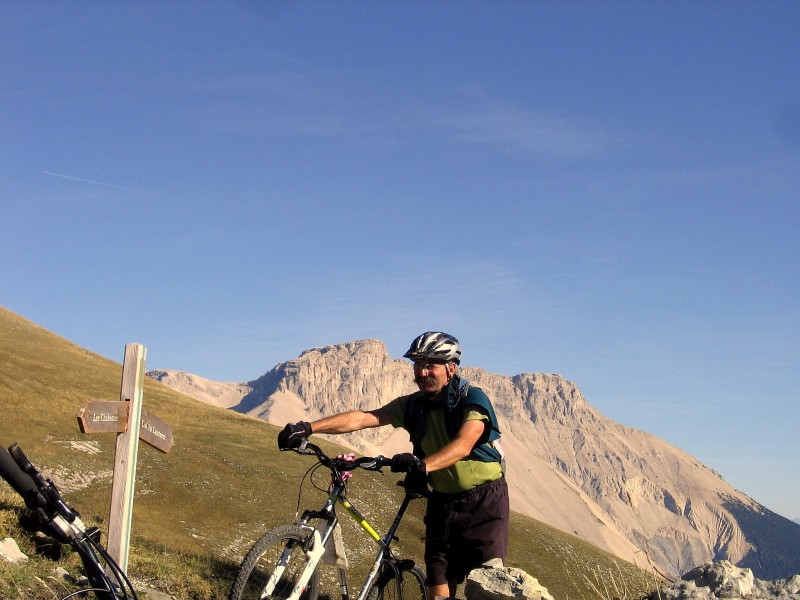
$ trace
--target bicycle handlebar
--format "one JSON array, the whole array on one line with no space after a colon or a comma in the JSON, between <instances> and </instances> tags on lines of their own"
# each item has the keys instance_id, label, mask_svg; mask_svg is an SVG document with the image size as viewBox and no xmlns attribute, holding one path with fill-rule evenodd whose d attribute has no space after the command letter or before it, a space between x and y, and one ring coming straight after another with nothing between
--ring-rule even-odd
<instances>
[{"instance_id":1,"label":"bicycle handlebar","mask_svg":"<svg viewBox=\"0 0 800 600\"><path fill-rule=\"evenodd\" d=\"M382 468L391 466L392 458L381 455L374 457L362 457L352 461L328 457L320 447L310 441L305 437L297 448L285 448L303 455L314 455L320 464L330 469L335 478L340 478L343 471L350 471L356 468L372 471L382 472ZM407 486L406 479L397 482L399 486L403 487L408 495L414 498L425 497L430 497L430 490Z\"/></svg>"},{"instance_id":2,"label":"bicycle handlebar","mask_svg":"<svg viewBox=\"0 0 800 600\"><path fill-rule=\"evenodd\" d=\"M67 505L53 482L42 475L30 461L15 441L7 451L0 446L0 474L23 499L28 509L34 513L41 525L47 527L47 533L62 543L72 543L88 533L86 527L81 520L78 512Z\"/></svg>"},{"instance_id":3,"label":"bicycle handlebar","mask_svg":"<svg viewBox=\"0 0 800 600\"><path fill-rule=\"evenodd\" d=\"M382 472L381 469L391 465L391 459L381 455L374 457L361 457L351 461L343 459L328 457L320 447L310 442L306 438L301 443L299 447L290 449L300 454L309 455L314 455L322 465L332 470L337 472L353 470L359 468L370 471Z\"/></svg>"},{"instance_id":4,"label":"bicycle handlebar","mask_svg":"<svg viewBox=\"0 0 800 600\"><path fill-rule=\"evenodd\" d=\"M40 493L37 486L32 477L23 471L9 452L4 447L0 446L0 475L23 499L27 507L33 511L46 506L46 500Z\"/></svg>"},{"instance_id":5,"label":"bicycle handlebar","mask_svg":"<svg viewBox=\"0 0 800 600\"><path fill-rule=\"evenodd\" d=\"M53 482L40 473L15 442L7 449L0 447L0 474L23 499L26 505L38 519L42 531L60 543L72 545L80 556L91 587L69 594L67 598L92 591L99 600L136 600L137 595L127 576L100 543L100 532L96 527L88 528L82 521L78 512L67 505Z\"/></svg>"}]
</instances>

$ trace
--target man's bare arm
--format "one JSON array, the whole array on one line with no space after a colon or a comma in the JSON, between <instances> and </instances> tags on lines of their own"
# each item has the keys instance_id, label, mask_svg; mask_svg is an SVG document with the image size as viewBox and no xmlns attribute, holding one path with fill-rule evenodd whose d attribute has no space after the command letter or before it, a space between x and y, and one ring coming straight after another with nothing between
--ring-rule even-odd
<instances>
[{"instance_id":1,"label":"man's bare arm","mask_svg":"<svg viewBox=\"0 0 800 600\"><path fill-rule=\"evenodd\" d=\"M334 434L347 433L390 424L390 419L388 413L382 408L369 411L363 411L357 410L341 413L320 419L311 423L312 433L327 433Z\"/></svg>"},{"instance_id":2,"label":"man's bare arm","mask_svg":"<svg viewBox=\"0 0 800 600\"><path fill-rule=\"evenodd\" d=\"M451 466L460 460L468 456L484 434L485 427L488 427L488 422L483 420L468 420L463 422L455 438L437 452L425 458L424 461L428 472L444 469Z\"/></svg>"}]
</instances>

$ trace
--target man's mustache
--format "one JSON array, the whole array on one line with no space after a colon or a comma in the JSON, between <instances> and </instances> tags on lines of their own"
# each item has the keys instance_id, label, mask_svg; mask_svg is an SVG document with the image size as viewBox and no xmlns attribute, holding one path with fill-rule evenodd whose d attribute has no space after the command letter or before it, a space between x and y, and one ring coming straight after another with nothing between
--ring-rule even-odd
<instances>
[{"instance_id":1,"label":"man's mustache","mask_svg":"<svg viewBox=\"0 0 800 600\"><path fill-rule=\"evenodd\" d=\"M430 376L416 376L414 381L418 384L431 384L435 383L435 378Z\"/></svg>"}]
</instances>

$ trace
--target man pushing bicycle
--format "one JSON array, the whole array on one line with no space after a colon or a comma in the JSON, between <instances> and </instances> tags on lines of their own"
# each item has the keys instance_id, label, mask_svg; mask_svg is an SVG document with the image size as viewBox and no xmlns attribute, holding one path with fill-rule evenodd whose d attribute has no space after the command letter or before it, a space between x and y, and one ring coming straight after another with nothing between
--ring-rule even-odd
<instances>
[{"instance_id":1,"label":"man pushing bicycle","mask_svg":"<svg viewBox=\"0 0 800 600\"><path fill-rule=\"evenodd\" d=\"M413 446L413 453L400 453L391 458L391 471L407 473L406 484L421 490L431 486L433 491L428 500L424 522L426 527L425 556L428 599L455 597L457 587L471 570L495 559L506 560L508 542L509 500L499 442L500 432L492 404L484 392L458 376L456 372L461 360L461 350L457 338L442 332L426 332L416 338L404 356L413 362L414 376L419 392L397 398L377 409L369 411L348 411L314 421L287 424L278 437L279 448L283 450L296 447L312 433L341 434L387 425L407 429Z\"/></svg>"}]
</instances>

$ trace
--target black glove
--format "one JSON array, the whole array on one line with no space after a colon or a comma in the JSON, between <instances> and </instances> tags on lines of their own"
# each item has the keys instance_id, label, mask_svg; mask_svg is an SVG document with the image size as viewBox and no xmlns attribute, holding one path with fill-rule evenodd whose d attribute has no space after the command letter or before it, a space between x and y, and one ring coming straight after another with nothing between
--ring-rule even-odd
<instances>
[{"instance_id":1,"label":"black glove","mask_svg":"<svg viewBox=\"0 0 800 600\"><path fill-rule=\"evenodd\" d=\"M391 463L390 468L392 472L410 472L415 469L419 469L421 466L423 473L425 470L425 466L419 458L413 454L409 453L401 453L394 455L391 459Z\"/></svg>"},{"instance_id":2,"label":"black glove","mask_svg":"<svg viewBox=\"0 0 800 600\"><path fill-rule=\"evenodd\" d=\"M409 471L403 481L403 487L409 492L416 496L428 497L430 493L428 485L428 480L427 473L423 462L422 465L422 469Z\"/></svg>"},{"instance_id":3,"label":"black glove","mask_svg":"<svg viewBox=\"0 0 800 600\"><path fill-rule=\"evenodd\" d=\"M278 446L280 450L287 450L299 447L304 439L311 435L312 432L310 422L300 422L287 424L284 428L278 435Z\"/></svg>"},{"instance_id":4,"label":"black glove","mask_svg":"<svg viewBox=\"0 0 800 600\"><path fill-rule=\"evenodd\" d=\"M403 482L403 486L406 490L415 494L426 496L428 495L428 491L427 471L425 463L411 453L403 453L392 456L390 468L392 472L406 472L407 474Z\"/></svg>"}]
</instances>

